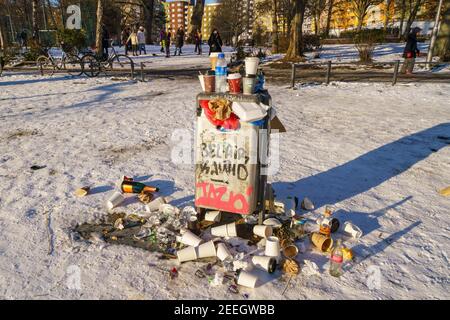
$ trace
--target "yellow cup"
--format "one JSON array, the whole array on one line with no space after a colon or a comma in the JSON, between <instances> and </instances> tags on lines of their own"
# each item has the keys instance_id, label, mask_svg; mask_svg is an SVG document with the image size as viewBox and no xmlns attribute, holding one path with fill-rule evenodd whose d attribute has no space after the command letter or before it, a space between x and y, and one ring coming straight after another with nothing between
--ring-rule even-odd
<instances>
[{"instance_id":1,"label":"yellow cup","mask_svg":"<svg viewBox=\"0 0 450 320\"><path fill-rule=\"evenodd\" d=\"M333 241L331 238L319 233L315 232L313 234L312 232L311 240L312 242L320 251L325 252L326 252L332 247Z\"/></svg>"}]
</instances>

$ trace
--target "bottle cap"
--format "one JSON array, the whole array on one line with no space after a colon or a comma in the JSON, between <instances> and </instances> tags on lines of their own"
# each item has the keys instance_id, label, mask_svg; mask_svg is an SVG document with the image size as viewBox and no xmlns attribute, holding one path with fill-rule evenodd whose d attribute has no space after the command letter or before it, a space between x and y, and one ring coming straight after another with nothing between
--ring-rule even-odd
<instances>
[{"instance_id":1,"label":"bottle cap","mask_svg":"<svg viewBox=\"0 0 450 320\"><path fill-rule=\"evenodd\" d=\"M225 58L225 54L223 53L219 53L218 56L219 59L224 59Z\"/></svg>"}]
</instances>

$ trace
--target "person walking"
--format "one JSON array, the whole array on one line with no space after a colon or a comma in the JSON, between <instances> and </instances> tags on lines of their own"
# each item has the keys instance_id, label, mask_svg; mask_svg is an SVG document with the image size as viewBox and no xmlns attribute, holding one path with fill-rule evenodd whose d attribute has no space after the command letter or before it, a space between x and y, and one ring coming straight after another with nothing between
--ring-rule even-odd
<instances>
[{"instance_id":1,"label":"person walking","mask_svg":"<svg viewBox=\"0 0 450 320\"><path fill-rule=\"evenodd\" d=\"M417 37L421 30L421 28L417 27L416 27L412 29L407 38L407 42L405 46L403 56L405 59L402 68L401 72L407 74L412 74L413 72L414 67L415 63L415 58L420 55L420 50L418 49L417 42Z\"/></svg>"},{"instance_id":2,"label":"person walking","mask_svg":"<svg viewBox=\"0 0 450 320\"><path fill-rule=\"evenodd\" d=\"M103 25L102 28L102 38L103 56L106 60L107 59L109 55L109 53L108 49L110 45L110 35L105 25Z\"/></svg>"},{"instance_id":3,"label":"person walking","mask_svg":"<svg viewBox=\"0 0 450 320\"><path fill-rule=\"evenodd\" d=\"M171 30L169 27L168 31L165 36L165 46L166 58L169 58L170 56L170 48L172 33L171 35Z\"/></svg>"},{"instance_id":4,"label":"person walking","mask_svg":"<svg viewBox=\"0 0 450 320\"><path fill-rule=\"evenodd\" d=\"M199 55L203 54L202 53L202 34L200 30L199 30L194 33L194 38L195 48L194 52L195 52Z\"/></svg>"},{"instance_id":5,"label":"person walking","mask_svg":"<svg viewBox=\"0 0 450 320\"><path fill-rule=\"evenodd\" d=\"M128 40L130 36L130 32L129 28L126 28L122 31L121 36L121 42L124 47L125 51L125 55L128 55L129 48L129 44Z\"/></svg>"},{"instance_id":6,"label":"person walking","mask_svg":"<svg viewBox=\"0 0 450 320\"><path fill-rule=\"evenodd\" d=\"M178 51L178 55L181 55L182 51L182 48L184 44L184 31L182 27L179 27L176 33L175 46L175 51L174 56L176 56Z\"/></svg>"},{"instance_id":7,"label":"person walking","mask_svg":"<svg viewBox=\"0 0 450 320\"><path fill-rule=\"evenodd\" d=\"M208 41L209 48L209 54L211 54L213 52L222 52L222 47L223 43L219 33L217 29L214 29L211 34Z\"/></svg>"},{"instance_id":8,"label":"person walking","mask_svg":"<svg viewBox=\"0 0 450 320\"><path fill-rule=\"evenodd\" d=\"M165 52L165 43L166 33L164 29L161 29L159 35L160 42L161 46L160 52L163 53Z\"/></svg>"},{"instance_id":9,"label":"person walking","mask_svg":"<svg viewBox=\"0 0 450 320\"><path fill-rule=\"evenodd\" d=\"M146 53L147 55L146 50L145 31L144 26L143 28L142 25L139 29L139 31L137 32L139 51L139 55L141 55L143 51L145 55Z\"/></svg>"},{"instance_id":10,"label":"person walking","mask_svg":"<svg viewBox=\"0 0 450 320\"><path fill-rule=\"evenodd\" d=\"M137 33L135 28L134 28L131 33L127 41L129 43L131 43L132 53L133 56L138 56L138 38Z\"/></svg>"}]
</instances>

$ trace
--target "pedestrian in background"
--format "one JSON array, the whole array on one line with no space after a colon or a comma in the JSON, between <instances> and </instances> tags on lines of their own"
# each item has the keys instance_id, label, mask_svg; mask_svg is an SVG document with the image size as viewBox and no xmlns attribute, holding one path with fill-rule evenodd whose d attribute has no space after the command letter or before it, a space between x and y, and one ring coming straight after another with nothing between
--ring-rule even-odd
<instances>
[{"instance_id":1,"label":"pedestrian in background","mask_svg":"<svg viewBox=\"0 0 450 320\"><path fill-rule=\"evenodd\" d=\"M165 41L165 46L166 58L169 58L170 56L170 49L171 41L172 33L171 35L171 30L169 27L167 34L166 32Z\"/></svg>"},{"instance_id":2,"label":"pedestrian in background","mask_svg":"<svg viewBox=\"0 0 450 320\"><path fill-rule=\"evenodd\" d=\"M219 33L217 29L214 29L209 38L208 42L209 48L210 46L209 54L211 54L213 52L222 52L222 47L223 43Z\"/></svg>"},{"instance_id":3,"label":"pedestrian in background","mask_svg":"<svg viewBox=\"0 0 450 320\"><path fill-rule=\"evenodd\" d=\"M182 27L179 27L176 33L175 46L176 46L174 55L176 56L178 51L178 55L181 55L182 51L182 48L184 44L184 31Z\"/></svg>"},{"instance_id":4,"label":"pedestrian in background","mask_svg":"<svg viewBox=\"0 0 450 320\"><path fill-rule=\"evenodd\" d=\"M202 53L202 34L200 30L199 30L194 33L194 38L195 48L194 52L195 52L199 55L203 54Z\"/></svg>"},{"instance_id":5,"label":"pedestrian in background","mask_svg":"<svg viewBox=\"0 0 450 320\"><path fill-rule=\"evenodd\" d=\"M127 41L127 43L131 44L132 54L134 56L138 56L138 38L137 33L135 28L134 27Z\"/></svg>"},{"instance_id":6,"label":"pedestrian in background","mask_svg":"<svg viewBox=\"0 0 450 320\"><path fill-rule=\"evenodd\" d=\"M407 43L406 43L404 51L403 56L405 60L403 64L401 72L404 73L408 74L412 74L413 72L416 57L421 55L420 54L420 50L418 49L417 42L417 37L421 30L421 29L422 28L416 27L412 29L407 38Z\"/></svg>"},{"instance_id":7,"label":"pedestrian in background","mask_svg":"<svg viewBox=\"0 0 450 320\"><path fill-rule=\"evenodd\" d=\"M128 28L126 28L122 31L121 36L121 42L124 47L125 51L125 55L128 55L129 48L129 44L128 40L130 36L130 29Z\"/></svg>"},{"instance_id":8,"label":"pedestrian in background","mask_svg":"<svg viewBox=\"0 0 450 320\"><path fill-rule=\"evenodd\" d=\"M139 30L137 33L138 40L139 52L140 56L141 55L143 51L145 55L146 53L147 55L146 50L145 31L144 26L143 28L142 25L139 29Z\"/></svg>"}]
</instances>

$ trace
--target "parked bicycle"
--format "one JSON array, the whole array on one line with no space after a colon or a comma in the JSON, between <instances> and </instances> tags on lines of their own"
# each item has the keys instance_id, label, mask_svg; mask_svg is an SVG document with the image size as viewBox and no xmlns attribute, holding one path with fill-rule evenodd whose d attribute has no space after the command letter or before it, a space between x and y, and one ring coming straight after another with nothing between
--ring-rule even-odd
<instances>
[{"instance_id":1,"label":"parked bicycle","mask_svg":"<svg viewBox=\"0 0 450 320\"><path fill-rule=\"evenodd\" d=\"M100 72L109 70L118 69L122 69L127 72L129 71L129 68L134 68L134 63L132 59L126 55L117 53L113 45L113 40L110 40L111 44L110 46L111 52L108 57L96 55L92 53L85 54L81 59L82 63L84 67L84 73L89 77L94 77L98 76Z\"/></svg>"},{"instance_id":2,"label":"parked bicycle","mask_svg":"<svg viewBox=\"0 0 450 320\"><path fill-rule=\"evenodd\" d=\"M36 62L38 66L44 70L52 75L54 74L56 70L64 70L68 72L72 76L80 76L83 72L83 65L81 60L76 53L67 53L61 45L62 53L62 57L56 57L52 55L50 49L46 49L46 54L38 57Z\"/></svg>"}]
</instances>

